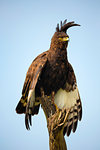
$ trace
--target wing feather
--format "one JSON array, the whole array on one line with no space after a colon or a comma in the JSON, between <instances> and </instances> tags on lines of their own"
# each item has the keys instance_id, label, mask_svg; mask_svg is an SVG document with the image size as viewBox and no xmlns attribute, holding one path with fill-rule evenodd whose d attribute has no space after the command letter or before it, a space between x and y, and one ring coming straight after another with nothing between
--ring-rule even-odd
<instances>
[{"instance_id":1,"label":"wing feather","mask_svg":"<svg viewBox=\"0 0 100 150\"><path fill-rule=\"evenodd\" d=\"M30 66L27 72L25 80L22 91L22 96L16 108L16 112L21 114L22 113L26 113L26 106L28 101L29 91L33 89L35 89L36 84L38 80L40 74L42 70L46 63L48 54L48 51L45 52L36 57ZM38 111L36 108L36 114ZM36 107L38 108L40 107ZM34 112L33 114L35 114Z\"/></svg>"},{"instance_id":2,"label":"wing feather","mask_svg":"<svg viewBox=\"0 0 100 150\"><path fill-rule=\"evenodd\" d=\"M62 89L63 100L61 100L65 103L62 106L66 108L66 109L70 108L71 109L67 120L64 128L64 134L66 133L68 137L70 135L71 131L75 132L77 128L78 120L80 121L82 117L82 106L80 97L79 92L77 86L76 79L73 68L72 68L71 64L68 64L68 75L65 88L64 91ZM59 105L59 102L58 103Z\"/></svg>"},{"instance_id":3,"label":"wing feather","mask_svg":"<svg viewBox=\"0 0 100 150\"><path fill-rule=\"evenodd\" d=\"M64 135L66 132L68 137L69 136L71 132L71 129L74 133L75 132L77 128L78 120L80 121L82 117L82 106L80 97L79 92L77 86L76 79L73 68L72 67L70 63L68 67L69 70L67 82L66 86L67 84L66 88L69 93L76 90L77 88L77 95L78 95L75 99L75 97L73 94L74 98L74 105L72 105L71 110L69 114L69 116L67 122L65 126Z\"/></svg>"}]
</instances>

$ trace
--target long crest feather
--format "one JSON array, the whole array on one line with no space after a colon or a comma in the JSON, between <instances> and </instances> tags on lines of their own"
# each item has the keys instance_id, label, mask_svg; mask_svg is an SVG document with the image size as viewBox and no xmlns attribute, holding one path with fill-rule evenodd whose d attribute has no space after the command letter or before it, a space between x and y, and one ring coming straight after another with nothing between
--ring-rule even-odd
<instances>
[{"instance_id":1,"label":"long crest feather","mask_svg":"<svg viewBox=\"0 0 100 150\"><path fill-rule=\"evenodd\" d=\"M59 24L57 24L56 31L59 32Z\"/></svg>"},{"instance_id":2,"label":"long crest feather","mask_svg":"<svg viewBox=\"0 0 100 150\"><path fill-rule=\"evenodd\" d=\"M59 29L59 24L57 24L57 26L56 31L59 32L65 32L66 33L68 28L72 27L73 26L81 26L78 24L74 23L74 21L68 22L67 24L67 20L68 19L64 20L63 24L61 20L60 24L60 28Z\"/></svg>"}]
</instances>

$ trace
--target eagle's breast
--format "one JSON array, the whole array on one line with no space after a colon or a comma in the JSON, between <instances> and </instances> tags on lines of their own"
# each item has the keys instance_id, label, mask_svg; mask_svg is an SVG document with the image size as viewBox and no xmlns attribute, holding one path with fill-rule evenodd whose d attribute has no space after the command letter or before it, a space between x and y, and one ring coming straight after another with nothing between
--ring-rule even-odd
<instances>
[{"instance_id":1,"label":"eagle's breast","mask_svg":"<svg viewBox=\"0 0 100 150\"><path fill-rule=\"evenodd\" d=\"M61 88L63 89L66 83L67 77L67 71L66 66L64 62L55 62L53 65L48 62L42 71L41 76L40 74L40 79L37 84L36 89L36 96L37 94L40 95L40 91L39 93L40 90L39 90L41 86L44 90L44 93L47 95L51 95L52 91L56 92L55 93Z\"/></svg>"}]
</instances>

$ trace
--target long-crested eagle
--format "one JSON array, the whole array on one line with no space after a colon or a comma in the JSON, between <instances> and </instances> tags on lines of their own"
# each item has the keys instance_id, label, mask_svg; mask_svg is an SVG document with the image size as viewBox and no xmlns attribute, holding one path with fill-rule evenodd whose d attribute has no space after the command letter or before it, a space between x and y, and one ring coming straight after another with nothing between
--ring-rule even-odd
<instances>
[{"instance_id":1,"label":"long-crested eagle","mask_svg":"<svg viewBox=\"0 0 100 150\"><path fill-rule=\"evenodd\" d=\"M73 68L72 67L68 60L67 53L67 49L69 38L68 34L67 33L68 28L72 27L73 26L79 26L79 24L75 24L73 21L67 23L67 19L62 23L61 21L61 25L57 24L56 31L53 36L51 40L50 48L46 51L41 54L34 59L27 72L22 92L22 96L16 108L16 112L19 114L25 113L25 120L26 128L29 129L29 121L31 126L31 116L37 114L38 114L40 105L41 93L41 87L44 91L44 94L48 96L49 96L53 93L55 93L54 100L55 104L61 109L67 109L71 108L70 111L68 118L65 125L63 133L67 133L67 136L69 136L71 132L71 129L74 133L76 131L78 120L81 120L82 116L82 106L80 97L76 81L76 79Z\"/></svg>"}]
</instances>

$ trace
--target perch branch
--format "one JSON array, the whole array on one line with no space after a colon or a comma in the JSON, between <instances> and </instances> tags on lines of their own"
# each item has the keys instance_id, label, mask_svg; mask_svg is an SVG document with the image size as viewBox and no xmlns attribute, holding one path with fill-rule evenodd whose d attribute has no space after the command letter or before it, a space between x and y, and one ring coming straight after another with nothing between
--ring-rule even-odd
<instances>
[{"instance_id":1,"label":"perch branch","mask_svg":"<svg viewBox=\"0 0 100 150\"><path fill-rule=\"evenodd\" d=\"M63 133L64 126L66 122L67 116L68 118L69 110L64 109L60 110L56 105L54 102L54 92L52 92L51 96L47 97L49 96L44 95L44 93L43 89L41 89L41 93L42 97L40 101L45 114L47 120L47 124L49 135L49 142L50 150L67 150L67 148Z\"/></svg>"}]
</instances>

